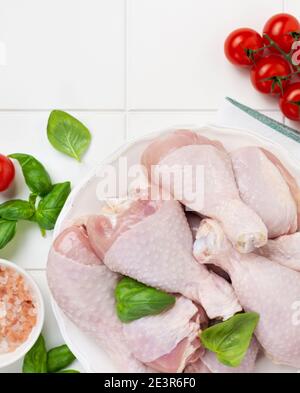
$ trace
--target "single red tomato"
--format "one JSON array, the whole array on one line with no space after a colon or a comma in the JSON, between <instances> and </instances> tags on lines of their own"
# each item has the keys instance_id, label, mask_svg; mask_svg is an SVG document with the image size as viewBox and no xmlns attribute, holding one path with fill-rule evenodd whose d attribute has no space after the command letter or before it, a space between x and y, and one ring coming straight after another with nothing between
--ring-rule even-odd
<instances>
[{"instance_id":1,"label":"single red tomato","mask_svg":"<svg viewBox=\"0 0 300 393\"><path fill-rule=\"evenodd\" d=\"M256 89L262 93L267 94L278 94L282 93L289 83L289 79L285 79L291 72L291 67L289 63L283 57L275 55L268 55L268 56L261 58L253 67L251 71L251 80L253 85Z\"/></svg>"},{"instance_id":2,"label":"single red tomato","mask_svg":"<svg viewBox=\"0 0 300 393\"><path fill-rule=\"evenodd\" d=\"M264 47L263 39L256 31L249 28L241 28L232 32L227 38L225 42L224 47L225 54L227 58L232 64L240 66L248 66L253 65L253 59L256 60L261 56L263 51L256 52L251 52Z\"/></svg>"},{"instance_id":3,"label":"single red tomato","mask_svg":"<svg viewBox=\"0 0 300 393\"><path fill-rule=\"evenodd\" d=\"M294 33L300 33L300 24L298 20L292 15L284 13L280 13L270 18L264 26L263 33L266 34L279 45L279 47L287 53L291 52L291 48L294 41L297 40L297 34ZM264 38L265 45L268 45L269 43L268 39ZM274 48L269 48L273 52L279 52Z\"/></svg>"},{"instance_id":4,"label":"single red tomato","mask_svg":"<svg viewBox=\"0 0 300 393\"><path fill-rule=\"evenodd\" d=\"M280 99L280 107L283 114L288 118L295 121L299 121L300 119L300 82L292 84L286 89L286 90L284 94Z\"/></svg>"},{"instance_id":5,"label":"single red tomato","mask_svg":"<svg viewBox=\"0 0 300 393\"><path fill-rule=\"evenodd\" d=\"M10 185L14 178L15 174L15 170L13 162L7 157L3 155L0 154L0 191L3 191L7 189Z\"/></svg>"}]
</instances>

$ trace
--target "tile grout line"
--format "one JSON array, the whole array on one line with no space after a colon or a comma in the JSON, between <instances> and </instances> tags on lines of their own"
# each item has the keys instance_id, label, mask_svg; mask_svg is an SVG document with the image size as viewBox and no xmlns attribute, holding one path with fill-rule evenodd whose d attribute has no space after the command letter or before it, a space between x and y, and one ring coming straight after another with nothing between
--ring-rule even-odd
<instances>
[{"instance_id":1,"label":"tile grout line","mask_svg":"<svg viewBox=\"0 0 300 393\"><path fill-rule=\"evenodd\" d=\"M74 108L60 108L61 110L71 112L82 112L91 113L108 114L112 114L114 113L119 114L124 113L124 109L113 109L115 108L102 109L90 108L92 109ZM29 112L38 113L49 112L53 110L53 108L19 108L15 109L9 108L0 108L0 113L31 113Z\"/></svg>"},{"instance_id":2,"label":"tile grout line","mask_svg":"<svg viewBox=\"0 0 300 393\"><path fill-rule=\"evenodd\" d=\"M151 113L193 113L212 112L216 112L220 109L216 108L192 108L182 109L162 108L152 109L143 108L139 109L128 109L128 113L136 114ZM258 111L265 112L279 112L281 111L277 108L252 108Z\"/></svg>"},{"instance_id":3,"label":"tile grout line","mask_svg":"<svg viewBox=\"0 0 300 393\"><path fill-rule=\"evenodd\" d=\"M92 109L66 108L62 108L62 110L70 112L95 113L101 115L106 115L117 114L119 115L124 114L128 114L158 113L194 113L211 112L215 112L219 110L218 108L175 108L177 109L169 108L155 108L123 109ZM0 114L15 113L42 113L51 111L51 109L26 109L22 108L18 109L4 109L0 109ZM252 108L258 111L267 112L279 112L279 109L275 108Z\"/></svg>"}]
</instances>

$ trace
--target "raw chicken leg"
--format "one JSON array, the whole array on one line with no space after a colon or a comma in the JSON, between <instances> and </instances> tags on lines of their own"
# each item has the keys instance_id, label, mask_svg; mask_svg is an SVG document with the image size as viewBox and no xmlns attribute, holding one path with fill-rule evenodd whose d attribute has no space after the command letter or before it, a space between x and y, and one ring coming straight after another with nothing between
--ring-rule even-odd
<instances>
[{"instance_id":1,"label":"raw chicken leg","mask_svg":"<svg viewBox=\"0 0 300 393\"><path fill-rule=\"evenodd\" d=\"M71 320L83 331L87 333L96 340L103 349L112 357L119 369L124 372L147 372L151 370L134 358L128 346L125 342L122 325L117 317L115 309L114 292L119 276L108 269L95 255L90 245L84 229L74 226L62 232L55 241L50 251L47 268L48 283L52 294L58 305Z\"/></svg>"},{"instance_id":2,"label":"raw chicken leg","mask_svg":"<svg viewBox=\"0 0 300 393\"><path fill-rule=\"evenodd\" d=\"M202 218L198 215L196 213L190 212L186 212L187 221L188 221L192 234L193 239L194 241L196 239L196 235L198 231L200 224ZM212 264L211 264L207 266L209 270L215 273L226 280L226 281L230 282L230 279L227 273L218 266L216 266Z\"/></svg>"},{"instance_id":3,"label":"raw chicken leg","mask_svg":"<svg viewBox=\"0 0 300 393\"><path fill-rule=\"evenodd\" d=\"M269 240L267 244L261 248L257 250L257 253L282 265L300 272L300 232L297 232L291 235L282 236L278 238L273 240Z\"/></svg>"},{"instance_id":4,"label":"raw chicken leg","mask_svg":"<svg viewBox=\"0 0 300 393\"><path fill-rule=\"evenodd\" d=\"M201 344L198 336L200 329L200 315L196 306L189 300L181 296L176 301L175 305L169 310L158 315L145 317L123 325L123 330L125 338L135 357L155 370L162 372L182 372L186 365L197 360L205 351Z\"/></svg>"},{"instance_id":5,"label":"raw chicken leg","mask_svg":"<svg viewBox=\"0 0 300 393\"><path fill-rule=\"evenodd\" d=\"M282 176L285 180L289 187L291 193L295 201L297 206L298 218L298 229L300 229L300 189L296 179L295 178L275 155L269 151L263 148L261 148L261 149L272 163L275 165L280 172Z\"/></svg>"},{"instance_id":6,"label":"raw chicken leg","mask_svg":"<svg viewBox=\"0 0 300 393\"><path fill-rule=\"evenodd\" d=\"M138 199L124 205L124 210L116 214L110 214L99 216L91 216L87 222L87 230L90 242L96 253L111 270L133 278L147 285L172 293L179 293L196 302L201 304L210 318L220 318L227 319L241 309L231 286L223 279L197 263L192 255L192 248L193 242L192 235L182 208L178 202L172 199L167 201L146 199Z\"/></svg>"},{"instance_id":7,"label":"raw chicken leg","mask_svg":"<svg viewBox=\"0 0 300 393\"><path fill-rule=\"evenodd\" d=\"M267 229L256 213L241 201L234 177L230 157L220 143L212 141L188 130L178 130L172 133L162 136L149 145L142 156L142 163L147 169L152 182L161 186L189 208L205 216L214 218L221 222L227 235L237 249L243 253L247 253L267 243Z\"/></svg>"},{"instance_id":8,"label":"raw chicken leg","mask_svg":"<svg viewBox=\"0 0 300 393\"><path fill-rule=\"evenodd\" d=\"M194 363L187 366L184 372L191 373L245 373L249 373L253 372L256 360L259 350L259 345L255 337L254 337L246 354L240 366L236 367L229 367L222 364L218 361L216 354L212 352L207 350L203 356Z\"/></svg>"},{"instance_id":9,"label":"raw chicken leg","mask_svg":"<svg viewBox=\"0 0 300 393\"><path fill-rule=\"evenodd\" d=\"M260 319L255 334L268 357L275 362L298 368L300 367L300 325L296 317L295 307L299 304L300 296L300 274L277 263L255 254L242 255L235 251L227 239L221 226L215 220L203 220L200 225L196 241L194 245L194 254L200 263L207 263L211 262L220 266L229 273L235 291L241 304L247 312L253 311L259 313Z\"/></svg>"},{"instance_id":10,"label":"raw chicken leg","mask_svg":"<svg viewBox=\"0 0 300 393\"><path fill-rule=\"evenodd\" d=\"M297 229L297 206L289 187L277 166L269 159L263 150L258 147L245 147L231 153L234 172L242 200L256 212L260 216L267 227L269 238L274 238L285 234L294 233Z\"/></svg>"}]
</instances>

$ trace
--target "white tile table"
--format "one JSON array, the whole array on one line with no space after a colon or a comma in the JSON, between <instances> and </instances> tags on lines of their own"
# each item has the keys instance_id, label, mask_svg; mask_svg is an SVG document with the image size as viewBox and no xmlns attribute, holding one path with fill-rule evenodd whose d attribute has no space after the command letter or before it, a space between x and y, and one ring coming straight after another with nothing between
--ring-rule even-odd
<instances>
[{"instance_id":1,"label":"white tile table","mask_svg":"<svg viewBox=\"0 0 300 393\"><path fill-rule=\"evenodd\" d=\"M226 36L234 28L246 25L260 30L268 17L283 10L291 12L300 17L300 0L225 0L214 2L203 0L50 0L0 0L0 152L6 154L14 152L27 152L33 154L45 164L55 181L70 180L75 185L86 172L129 138L135 138L162 128L183 124L202 124L214 121L216 112L224 96L231 96L278 119L282 119L275 100L261 96L252 88L246 71L241 71L228 64L223 55L223 43ZM8 247L0 251L0 256L14 261L31 273L43 291L47 309L44 332L48 346L59 345L62 340L49 303L45 273L46 258L51 240L51 233L44 240L34 225L21 223L16 237ZM92 145L82 165L54 150L47 141L45 132L49 111L55 108L64 109L75 115L89 127L93 135ZM0 203L6 198L16 196L25 197L27 192L22 178L18 170L16 184L9 194L0 194ZM2 371L19 372L22 367L20 362Z\"/></svg>"}]
</instances>

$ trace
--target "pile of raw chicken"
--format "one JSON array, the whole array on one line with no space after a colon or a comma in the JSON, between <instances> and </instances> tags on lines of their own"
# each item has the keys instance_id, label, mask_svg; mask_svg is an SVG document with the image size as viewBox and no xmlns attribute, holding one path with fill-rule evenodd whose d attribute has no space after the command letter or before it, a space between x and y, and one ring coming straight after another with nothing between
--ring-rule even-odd
<instances>
[{"instance_id":1,"label":"pile of raw chicken","mask_svg":"<svg viewBox=\"0 0 300 393\"><path fill-rule=\"evenodd\" d=\"M188 130L176 130L152 140L143 153L141 161L148 171L149 186L173 191L172 197L167 200L136 197L111 209L107 208L95 215L83 218L65 230L56 238L50 251L47 271L49 287L59 307L81 330L92 336L100 347L107 351L121 372L253 372L258 353L263 353L275 363L300 368L300 325L295 317L296 307L300 300L300 234L299 230L300 194L296 180L273 154L259 147L247 146L229 154L221 144ZM250 345L242 363L236 368L224 366L216 359L216 354L204 349L199 338L199 331L206 328L213 319L223 321L244 310L258 313L260 318ZM172 308L158 315L147 316L129 323L123 323L118 319L115 308L115 288L122 276L127 276L147 285L176 295L176 303ZM204 166L203 188L204 199L201 204L182 199L166 176L159 177L166 182L155 186L153 172L176 165ZM193 187L194 179L190 178L185 187Z\"/></svg>"}]
</instances>

